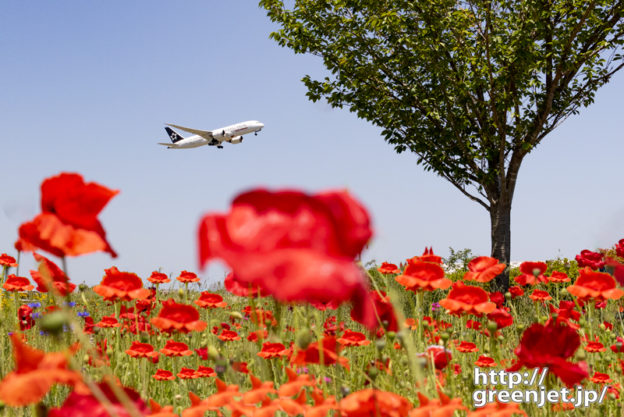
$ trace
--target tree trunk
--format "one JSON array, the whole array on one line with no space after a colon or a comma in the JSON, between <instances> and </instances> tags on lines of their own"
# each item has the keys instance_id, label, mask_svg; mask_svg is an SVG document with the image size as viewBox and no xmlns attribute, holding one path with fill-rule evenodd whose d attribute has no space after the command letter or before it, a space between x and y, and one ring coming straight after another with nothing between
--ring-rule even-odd
<instances>
[{"instance_id":1,"label":"tree trunk","mask_svg":"<svg viewBox=\"0 0 624 417\"><path fill-rule=\"evenodd\" d=\"M510 225L511 203L505 195L500 197L498 204L492 205L490 209L491 231L491 256L500 262L509 265L510 259L510 240L511 232ZM504 294L509 289L509 268L506 268L504 272L496 277L492 282L492 291L499 291Z\"/></svg>"}]
</instances>

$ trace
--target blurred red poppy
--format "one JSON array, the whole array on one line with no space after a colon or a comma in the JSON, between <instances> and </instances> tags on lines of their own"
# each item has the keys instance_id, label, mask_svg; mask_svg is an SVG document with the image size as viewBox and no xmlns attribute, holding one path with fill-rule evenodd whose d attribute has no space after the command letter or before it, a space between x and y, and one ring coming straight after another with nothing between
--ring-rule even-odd
<instances>
[{"instance_id":1,"label":"blurred red poppy","mask_svg":"<svg viewBox=\"0 0 624 417\"><path fill-rule=\"evenodd\" d=\"M253 297L258 296L263 297L267 295L266 291L262 291L258 285L251 285L240 281L235 277L233 273L229 273L225 278L224 283L225 289L231 293L238 296L245 297Z\"/></svg>"},{"instance_id":2,"label":"blurred red poppy","mask_svg":"<svg viewBox=\"0 0 624 417\"><path fill-rule=\"evenodd\" d=\"M240 336L234 331L224 329L218 337L220 340L225 341L236 341L240 340Z\"/></svg>"},{"instance_id":3,"label":"blurred red poppy","mask_svg":"<svg viewBox=\"0 0 624 417\"><path fill-rule=\"evenodd\" d=\"M385 292L381 291L371 290L365 302L370 305L366 306L366 310L373 311L378 322L376 327L382 330L389 331L398 331L399 329L393 306ZM351 312L351 317L354 321L365 324L366 317L360 315L362 310L354 308Z\"/></svg>"},{"instance_id":4,"label":"blurred red poppy","mask_svg":"<svg viewBox=\"0 0 624 417\"><path fill-rule=\"evenodd\" d=\"M38 271L31 270L30 273L34 281L38 284L37 291L42 292L48 292L50 284L54 287L58 294L65 296L75 290L76 285L70 282L66 274L53 262L47 258L37 253L33 253L34 258L39 264ZM51 279L51 283L46 282Z\"/></svg>"},{"instance_id":5,"label":"blurred red poppy","mask_svg":"<svg viewBox=\"0 0 624 417\"><path fill-rule=\"evenodd\" d=\"M227 303L223 301L223 297L221 295L204 291L197 300L194 301L195 304L203 308L221 308L226 307Z\"/></svg>"},{"instance_id":6,"label":"blurred red poppy","mask_svg":"<svg viewBox=\"0 0 624 417\"><path fill-rule=\"evenodd\" d=\"M439 370L446 368L446 367L452 358L451 352L443 346L436 345L432 345L427 347L424 353L417 354L417 356L426 358L428 362L432 361L435 368Z\"/></svg>"},{"instance_id":7,"label":"blurred red poppy","mask_svg":"<svg viewBox=\"0 0 624 417\"><path fill-rule=\"evenodd\" d=\"M3 288L8 291L14 292L25 291L30 291L34 289L34 286L30 282L28 278L24 277L17 276L13 274L10 274L4 283Z\"/></svg>"},{"instance_id":8,"label":"blurred red poppy","mask_svg":"<svg viewBox=\"0 0 624 417\"><path fill-rule=\"evenodd\" d=\"M103 316L100 321L96 325L97 327L104 328L108 328L119 327L120 325L116 317L113 314L109 316Z\"/></svg>"},{"instance_id":9,"label":"blurred red poppy","mask_svg":"<svg viewBox=\"0 0 624 417\"><path fill-rule=\"evenodd\" d=\"M193 331L203 331L207 326L206 322L199 320L200 316L198 311L192 305L180 304L176 303L172 298L166 301L162 301L163 306L160 311L157 317L151 319L151 323L163 331L170 333L174 331L178 331L182 333L187 333Z\"/></svg>"},{"instance_id":10,"label":"blurred red poppy","mask_svg":"<svg viewBox=\"0 0 624 417\"><path fill-rule=\"evenodd\" d=\"M557 271L553 271L550 276L546 277L549 282L560 283L570 282L570 279L567 274Z\"/></svg>"},{"instance_id":11,"label":"blurred red poppy","mask_svg":"<svg viewBox=\"0 0 624 417\"><path fill-rule=\"evenodd\" d=\"M267 359L286 356L288 352L285 346L281 343L276 343L267 342L263 343L261 351L256 354L265 359Z\"/></svg>"},{"instance_id":12,"label":"blurred red poppy","mask_svg":"<svg viewBox=\"0 0 624 417\"><path fill-rule=\"evenodd\" d=\"M15 369L7 374L0 382L0 401L7 405L15 407L38 403L48 392L54 384L63 384L82 387L82 379L81 374L68 369L68 358L78 347L74 346L67 352L61 352L47 353L27 345L20 334L14 333L10 337L13 347L13 353L15 360Z\"/></svg>"},{"instance_id":13,"label":"blurred red poppy","mask_svg":"<svg viewBox=\"0 0 624 417\"><path fill-rule=\"evenodd\" d=\"M596 372L595 372L593 376L590 379L592 382L602 384L609 383L613 382L609 375L604 373Z\"/></svg>"},{"instance_id":14,"label":"blurred red poppy","mask_svg":"<svg viewBox=\"0 0 624 417\"><path fill-rule=\"evenodd\" d=\"M508 311L508 309L502 308L498 308L487 314L487 318L497 324L497 329L500 329L511 326L513 323L513 317Z\"/></svg>"},{"instance_id":15,"label":"blurred red poppy","mask_svg":"<svg viewBox=\"0 0 624 417\"><path fill-rule=\"evenodd\" d=\"M26 305L19 306L19 308L17 313L20 331L28 330L33 327L34 323L34 319L32 317L33 310L30 306Z\"/></svg>"},{"instance_id":16,"label":"blurred red poppy","mask_svg":"<svg viewBox=\"0 0 624 417\"><path fill-rule=\"evenodd\" d=\"M392 392L383 391L372 389L363 389L348 395L339 402L338 407L341 416L348 417L363 417L367 416L384 417L407 417L413 406L408 400L401 396Z\"/></svg>"},{"instance_id":17,"label":"blurred red poppy","mask_svg":"<svg viewBox=\"0 0 624 417\"><path fill-rule=\"evenodd\" d=\"M154 284L159 284L168 283L171 281L166 274L158 272L159 271L153 271L150 276L150 277L147 278L148 281Z\"/></svg>"},{"instance_id":18,"label":"blurred red poppy","mask_svg":"<svg viewBox=\"0 0 624 417\"><path fill-rule=\"evenodd\" d=\"M199 377L212 377L216 376L216 373L213 368L203 366L199 366L197 370L196 371L196 375Z\"/></svg>"},{"instance_id":19,"label":"blurred red poppy","mask_svg":"<svg viewBox=\"0 0 624 417\"><path fill-rule=\"evenodd\" d=\"M572 357L580 345L580 337L575 330L567 326L562 326L555 323L550 323L546 326L536 323L523 332L520 344L514 351L517 357L516 363L506 371L515 372L523 367L532 368L548 368L549 372L555 375L568 386L574 386L588 376L587 366L584 362L574 363L566 361Z\"/></svg>"},{"instance_id":20,"label":"blurred red poppy","mask_svg":"<svg viewBox=\"0 0 624 417\"><path fill-rule=\"evenodd\" d=\"M49 410L48 417L65 417L69 416L76 417L109 417L110 415L105 406L90 392L79 392L73 391L66 399L61 407ZM108 400L110 405L118 417L132 417L133 415L123 405L107 382L99 382L98 387ZM146 403L142 400L137 392L130 388L125 387L121 387L130 401L139 413L139 415L148 415L150 410Z\"/></svg>"},{"instance_id":21,"label":"blurred red poppy","mask_svg":"<svg viewBox=\"0 0 624 417\"><path fill-rule=\"evenodd\" d=\"M553 299L547 291L539 290L535 289L529 296L529 298L536 302L539 301L543 302Z\"/></svg>"},{"instance_id":22,"label":"blurred red poppy","mask_svg":"<svg viewBox=\"0 0 624 417\"><path fill-rule=\"evenodd\" d=\"M472 314L478 316L492 312L496 308L495 304L489 301L488 293L480 287L471 286L467 286L460 282L456 282L445 299L440 300L439 304L448 310L452 314L458 315L465 314Z\"/></svg>"},{"instance_id":23,"label":"blurred red poppy","mask_svg":"<svg viewBox=\"0 0 624 417\"><path fill-rule=\"evenodd\" d=\"M601 253L591 251L586 249L582 250L580 254L576 255L575 260L577 261L579 268L586 267L596 270L602 268L605 264L604 259L604 255Z\"/></svg>"},{"instance_id":24,"label":"blurred red poppy","mask_svg":"<svg viewBox=\"0 0 624 417\"><path fill-rule=\"evenodd\" d=\"M337 342L344 346L365 346L370 344L371 342L370 340L366 339L366 337L363 333L354 331L347 329L340 338L337 339Z\"/></svg>"},{"instance_id":25,"label":"blurred red poppy","mask_svg":"<svg viewBox=\"0 0 624 417\"><path fill-rule=\"evenodd\" d=\"M420 256L416 256L407 260L407 264L414 262L429 262L438 264L442 266L442 258L434 254L432 247L425 247L423 254Z\"/></svg>"},{"instance_id":26,"label":"blurred red poppy","mask_svg":"<svg viewBox=\"0 0 624 417\"><path fill-rule=\"evenodd\" d=\"M444 277L445 273L441 266L435 263L419 261L409 262L402 275L398 276L394 279L408 290L415 291L433 291L437 289L446 289L450 287L452 282Z\"/></svg>"},{"instance_id":27,"label":"blurred red poppy","mask_svg":"<svg viewBox=\"0 0 624 417\"><path fill-rule=\"evenodd\" d=\"M467 410L467 408L462 405L462 400L459 398L450 398L442 392L438 390L439 399L430 399L418 391L419 407L415 408L410 412L409 417L430 417L435 416L446 417L450 417L457 414L456 410Z\"/></svg>"},{"instance_id":28,"label":"blurred red poppy","mask_svg":"<svg viewBox=\"0 0 624 417\"><path fill-rule=\"evenodd\" d=\"M590 268L586 267L579 271L579 276L573 285L567 287L567 291L571 294L577 297L580 301L584 302L590 299L600 302L609 299L619 299L624 295L624 291L616 287L616 282L613 276L606 273L592 271Z\"/></svg>"},{"instance_id":29,"label":"blurred red poppy","mask_svg":"<svg viewBox=\"0 0 624 417\"><path fill-rule=\"evenodd\" d=\"M108 301L115 301L120 300L129 301L135 299L145 299L150 295L150 291L143 287L142 279L134 273L119 271L116 266L105 270L105 275L100 284L93 287L93 291L101 296Z\"/></svg>"},{"instance_id":30,"label":"blurred red poppy","mask_svg":"<svg viewBox=\"0 0 624 417\"><path fill-rule=\"evenodd\" d=\"M117 256L106 239L106 234L97 216L106 205L119 191L109 189L96 183L85 183L81 175L70 173L62 173L44 180L41 186L41 208L42 212L31 221L23 223L19 228L19 233L22 249L26 249L32 245L60 257L67 256L76 256L98 251L108 252L113 257Z\"/></svg>"},{"instance_id":31,"label":"blurred red poppy","mask_svg":"<svg viewBox=\"0 0 624 417\"><path fill-rule=\"evenodd\" d=\"M475 281L484 283L490 281L503 272L506 266L504 263L498 263L498 260L494 258L485 256L473 258L468 264L469 271L465 273L464 280L469 281Z\"/></svg>"},{"instance_id":32,"label":"blurred red poppy","mask_svg":"<svg viewBox=\"0 0 624 417\"><path fill-rule=\"evenodd\" d=\"M177 376L181 379L194 379L199 377L199 375L197 375L195 370L189 368L183 367L182 366L181 370L177 374Z\"/></svg>"},{"instance_id":33,"label":"blurred red poppy","mask_svg":"<svg viewBox=\"0 0 624 417\"><path fill-rule=\"evenodd\" d=\"M322 346L323 354L323 365L332 365L337 363L348 369L348 359L339 355L340 346L336 344L336 338L332 336L324 337L320 343L318 341L312 343L305 349L297 350L295 354L291 357L291 365L298 365L302 366L308 364L320 364L320 355L319 346Z\"/></svg>"},{"instance_id":34,"label":"blurred red poppy","mask_svg":"<svg viewBox=\"0 0 624 417\"><path fill-rule=\"evenodd\" d=\"M479 350L475 343L465 341L461 341L457 347L457 350L464 353L471 352L476 352Z\"/></svg>"},{"instance_id":35,"label":"blurred red poppy","mask_svg":"<svg viewBox=\"0 0 624 417\"><path fill-rule=\"evenodd\" d=\"M519 297L525 294L521 287L517 286L513 286L509 288L509 291L513 298Z\"/></svg>"},{"instance_id":36,"label":"blurred red poppy","mask_svg":"<svg viewBox=\"0 0 624 417\"><path fill-rule=\"evenodd\" d=\"M624 258L624 239L620 239L615 245L616 255L621 258Z\"/></svg>"},{"instance_id":37,"label":"blurred red poppy","mask_svg":"<svg viewBox=\"0 0 624 417\"><path fill-rule=\"evenodd\" d=\"M517 284L524 286L529 285L535 285L538 283L542 283L547 282L547 278L543 275L548 267L546 263L542 262L521 262L519 269L522 274L514 278Z\"/></svg>"},{"instance_id":38,"label":"blurred red poppy","mask_svg":"<svg viewBox=\"0 0 624 417\"><path fill-rule=\"evenodd\" d=\"M199 259L202 267L211 259L220 258L228 264L239 282L243 285L258 286L281 301L308 302L351 301L366 325L373 328L376 323L370 304L365 302L368 296L366 280L361 269L352 262L368 242L372 235L369 216L365 209L346 192L331 192L309 195L296 191L271 192L259 189L236 196L229 214L209 214L202 219L199 229Z\"/></svg>"}]
</instances>

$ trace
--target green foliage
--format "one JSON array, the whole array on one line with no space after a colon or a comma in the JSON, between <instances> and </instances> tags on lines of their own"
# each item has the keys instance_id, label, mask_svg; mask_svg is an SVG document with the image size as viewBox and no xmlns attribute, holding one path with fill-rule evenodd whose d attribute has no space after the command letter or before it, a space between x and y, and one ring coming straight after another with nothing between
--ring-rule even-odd
<instances>
[{"instance_id":1,"label":"green foliage","mask_svg":"<svg viewBox=\"0 0 624 417\"><path fill-rule=\"evenodd\" d=\"M493 213L492 255L504 262L509 262L509 222L498 222L509 215L519 169L523 160L545 137L568 117L594 101L596 91L624 66L622 50L624 43L624 2L611 0L556 0L550 1L504 0L487 1L429 0L293 0L261 0L259 4L279 28L269 36L280 45L300 54L307 53L320 57L329 74L322 79L303 76L309 99L315 102L323 98L333 107L348 109L382 129L383 138L398 152L410 151L416 154L418 163L446 179L468 197Z\"/></svg>"}]
</instances>

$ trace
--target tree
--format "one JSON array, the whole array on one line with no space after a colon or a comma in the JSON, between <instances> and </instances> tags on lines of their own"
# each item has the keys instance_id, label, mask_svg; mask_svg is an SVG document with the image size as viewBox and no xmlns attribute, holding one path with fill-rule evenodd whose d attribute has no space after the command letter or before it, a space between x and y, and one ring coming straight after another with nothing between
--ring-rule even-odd
<instances>
[{"instance_id":1,"label":"tree","mask_svg":"<svg viewBox=\"0 0 624 417\"><path fill-rule=\"evenodd\" d=\"M624 0L293 0L287 8L281 0L261 0L260 5L280 28L269 36L296 53L310 53L320 57L332 75L316 81L307 76L302 79L308 89L307 96L314 102L324 97L333 107L344 107L381 128L384 138L400 153L408 150L416 154L418 163L446 179L466 196L489 211L491 223L491 256L508 263L510 259L510 216L513 197L521 162L543 139L567 118L593 102L596 91L623 67ZM508 271L495 279L496 286L505 291L509 284Z\"/></svg>"}]
</instances>

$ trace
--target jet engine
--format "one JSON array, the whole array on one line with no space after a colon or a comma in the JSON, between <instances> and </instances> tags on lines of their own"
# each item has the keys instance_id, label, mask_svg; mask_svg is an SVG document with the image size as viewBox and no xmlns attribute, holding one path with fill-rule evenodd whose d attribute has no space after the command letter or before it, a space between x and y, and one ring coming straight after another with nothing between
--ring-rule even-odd
<instances>
[{"instance_id":1,"label":"jet engine","mask_svg":"<svg viewBox=\"0 0 624 417\"><path fill-rule=\"evenodd\" d=\"M235 136L231 138L230 141L231 144L239 144L243 142L243 136Z\"/></svg>"}]
</instances>

